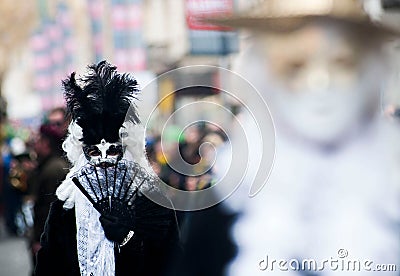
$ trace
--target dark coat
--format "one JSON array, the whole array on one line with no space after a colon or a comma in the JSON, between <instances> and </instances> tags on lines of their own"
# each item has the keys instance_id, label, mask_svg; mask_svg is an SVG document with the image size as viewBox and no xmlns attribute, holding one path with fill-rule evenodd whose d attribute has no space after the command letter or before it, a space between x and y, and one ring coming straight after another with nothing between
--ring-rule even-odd
<instances>
[{"instance_id":1,"label":"dark coat","mask_svg":"<svg viewBox=\"0 0 400 276\"><path fill-rule=\"evenodd\" d=\"M47 219L44 232L41 238L41 243L42 247L39 251L37 257L37 263L35 271L35 275L39 276L44 275L66 275L64 276L80 275L77 251L75 211L74 209L67 210L62 207L64 202L57 200L52 203L49 215ZM148 237L140 236L136 234L125 246L121 247L120 252L115 251L116 275L173 275L172 271L170 267L174 258L180 254L180 247L179 243L177 225L174 223L166 236L161 238L154 236Z\"/></svg>"},{"instance_id":2,"label":"dark coat","mask_svg":"<svg viewBox=\"0 0 400 276\"><path fill-rule=\"evenodd\" d=\"M35 197L34 214L34 225L32 242L40 242L40 235L42 234L47 216L49 212L51 202L52 202L56 199L55 192L60 183L64 180L68 172L69 166L65 159L58 155L52 154L40 162L38 167L30 178L29 182L30 192Z\"/></svg>"},{"instance_id":3,"label":"dark coat","mask_svg":"<svg viewBox=\"0 0 400 276\"><path fill-rule=\"evenodd\" d=\"M231 236L231 228L239 215L226 211L221 203L212 207L202 210L184 213L182 229L182 235L183 253L179 258L175 259L174 267L175 267L174 275L179 276L219 276L226 275L226 269L231 260L237 255L237 247Z\"/></svg>"}]
</instances>

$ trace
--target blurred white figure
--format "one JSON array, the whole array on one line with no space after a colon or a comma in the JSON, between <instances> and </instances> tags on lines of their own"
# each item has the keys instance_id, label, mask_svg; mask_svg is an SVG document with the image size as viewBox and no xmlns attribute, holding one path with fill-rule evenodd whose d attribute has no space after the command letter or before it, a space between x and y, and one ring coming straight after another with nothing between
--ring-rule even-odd
<instances>
[{"instance_id":1,"label":"blurred white figure","mask_svg":"<svg viewBox=\"0 0 400 276\"><path fill-rule=\"evenodd\" d=\"M270 107L276 130L276 160L269 182L254 198L246 197L260 161L258 145L263 142L257 139L257 127L247 113L247 134L251 139L249 172L244 185L224 203L228 208L242 213L231 232L238 247L238 256L229 264L228 275L294 275L341 275L354 274L365 275L368 269L371 275L380 275L377 265L395 264L400 270L400 179L399 175L400 147L399 132L383 120L380 113L380 96L387 73L387 60L381 50L384 41L390 36L388 30L373 25L366 17L361 8L361 3L356 0L312 0L302 1L269 0L251 13L220 20L221 24L260 30L253 33L252 44L246 54L242 56L237 71L246 78L262 93ZM306 268L311 261L311 268L301 272L293 269L305 261ZM399 275L395 270L384 275Z\"/></svg>"}]
</instances>

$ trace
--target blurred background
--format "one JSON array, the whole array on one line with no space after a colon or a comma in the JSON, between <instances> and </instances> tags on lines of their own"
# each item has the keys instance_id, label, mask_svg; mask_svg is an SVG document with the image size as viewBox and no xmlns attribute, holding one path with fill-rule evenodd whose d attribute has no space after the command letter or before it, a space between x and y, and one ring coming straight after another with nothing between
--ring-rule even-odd
<instances>
[{"instance_id":1,"label":"blurred background","mask_svg":"<svg viewBox=\"0 0 400 276\"><path fill-rule=\"evenodd\" d=\"M199 22L195 17L207 14L230 14L241 5L247 6L252 1L216 0L205 1L175 0L77 0L69 1L59 0L16 1L6 0L0 2L0 13L2 18L0 26L0 145L2 154L0 176L0 275L26 275L30 273L32 264L30 252L34 251L34 206L38 197L41 184L31 180L41 166L41 161L36 152L40 126L50 123L54 110L64 106L61 81L74 71L84 73L87 65L106 59L117 66L119 71L133 73L142 87L163 73L182 66L202 64L229 67L233 56L239 52L238 33ZM154 120L159 116L168 116L178 107L193 100L206 97L215 102L221 101L218 90L207 88L191 89L177 93L163 101ZM139 107L144 116L148 115L154 106L177 86L183 86L187 76L178 74L146 89ZM192 155L201 138L205 137L205 126L199 126L188 146L181 134L180 122L176 121L168 132L173 145L180 143ZM151 158L161 164L154 163L154 167L168 179L179 179L171 182L184 188L186 179L169 176L169 170L163 167L164 161L157 149L157 130L153 130L154 137L148 137L148 151ZM206 69L189 77L200 78L205 85L217 86L219 81L217 73ZM62 116L55 121L65 131L65 123ZM191 189L196 189L198 185L206 186L207 182L195 184L191 181ZM189 114L194 118L199 114Z\"/></svg>"},{"instance_id":2,"label":"blurred background","mask_svg":"<svg viewBox=\"0 0 400 276\"><path fill-rule=\"evenodd\" d=\"M33 208L37 195L29 185L28 175L37 169L41 161L35 149L40 125L50 124L56 108L64 106L61 81L74 71L83 74L87 65L106 59L117 66L120 72L132 72L143 88L163 73L180 67L194 65L209 65L233 69L247 43L247 33L213 25L199 21L198 17L225 15L252 8L262 0L48 0L24 1L1 0L0 5L0 116L0 146L2 156L0 174L0 276L29 274L31 269L30 240L33 223ZM152 137L148 137L148 153L154 169L172 185L186 190L201 189L211 184L209 178L205 177L195 181L191 178L181 180L179 175L173 175L165 165L165 159L160 151L159 138L160 127L157 123L157 118L170 116L175 110L186 103L202 99L221 104L237 115L240 108L237 102L226 99L221 91L209 87L218 87L221 81L218 71L206 67L190 74L178 73L169 78L159 78L143 95L138 109L146 117L157 103L177 87L181 87L192 78L200 79L205 86L180 90L162 101L150 125L154 128ZM187 152L187 161L195 165L199 160L198 146L206 140L221 145L227 138L221 130L210 125L198 125L183 132L184 122L200 118L216 118L219 110L193 110L184 117L174 117L173 125L168 132L168 139L181 147L182 152ZM382 95L382 113L393 121L400 115L400 95L397 91L397 85L400 78L400 62L394 62L398 66L390 84ZM386 1L387 5L382 20L387 24L400 25L398 1ZM60 131L56 136L65 135L66 120L61 117L54 120ZM390 49L393 53L393 59L400 60L400 43L394 42Z\"/></svg>"}]
</instances>

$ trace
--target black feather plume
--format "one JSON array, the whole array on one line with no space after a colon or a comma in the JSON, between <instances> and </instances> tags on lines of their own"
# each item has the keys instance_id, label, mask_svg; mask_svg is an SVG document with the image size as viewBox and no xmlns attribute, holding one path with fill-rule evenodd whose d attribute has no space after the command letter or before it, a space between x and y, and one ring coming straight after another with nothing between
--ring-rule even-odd
<instances>
[{"instance_id":1,"label":"black feather plume","mask_svg":"<svg viewBox=\"0 0 400 276\"><path fill-rule=\"evenodd\" d=\"M136 99L139 92L137 82L133 77L128 74L120 74L116 71L116 67L104 61L88 66L88 74L79 80L83 87L79 86L75 78L75 72L71 76L62 82L65 91L64 95L67 103L68 112L72 114L72 117L83 130L83 136L82 141L88 145L100 143L101 139L105 139L108 142L117 142L119 139L119 130L124 122L128 110L134 99ZM127 119L135 123L140 123L136 110Z\"/></svg>"}]
</instances>

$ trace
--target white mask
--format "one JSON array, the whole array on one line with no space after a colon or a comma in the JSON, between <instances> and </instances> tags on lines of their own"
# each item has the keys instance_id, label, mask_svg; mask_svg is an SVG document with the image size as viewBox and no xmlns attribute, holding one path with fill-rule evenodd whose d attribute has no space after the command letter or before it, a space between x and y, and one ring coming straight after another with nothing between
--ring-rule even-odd
<instances>
[{"instance_id":1,"label":"white mask","mask_svg":"<svg viewBox=\"0 0 400 276\"><path fill-rule=\"evenodd\" d=\"M116 164L123 156L125 149L121 143L109 143L102 139L100 144L92 145L84 145L83 149L86 159L91 163L97 166L107 166Z\"/></svg>"},{"instance_id":2,"label":"white mask","mask_svg":"<svg viewBox=\"0 0 400 276\"><path fill-rule=\"evenodd\" d=\"M365 123L379 107L379 99L380 86L385 75L384 63L378 53L355 42L351 43L343 34L345 33L341 28L329 25L324 28L317 26L311 26L286 37L273 37L267 41L265 48L269 57L270 68L264 91L269 94L272 114L278 127L282 127L288 134L317 143L331 145L336 144L355 132L364 127Z\"/></svg>"}]
</instances>

